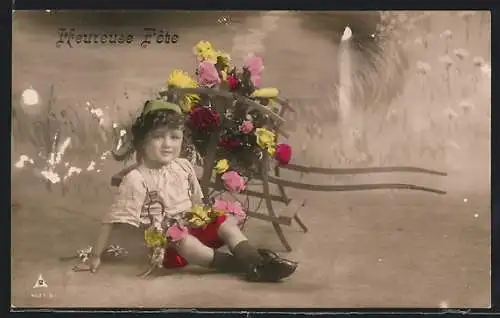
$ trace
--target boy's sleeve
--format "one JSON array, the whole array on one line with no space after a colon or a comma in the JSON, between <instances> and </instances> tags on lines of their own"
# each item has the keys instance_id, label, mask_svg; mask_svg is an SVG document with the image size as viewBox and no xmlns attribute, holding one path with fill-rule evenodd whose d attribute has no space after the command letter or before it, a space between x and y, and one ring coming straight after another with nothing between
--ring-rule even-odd
<instances>
[{"instance_id":1,"label":"boy's sleeve","mask_svg":"<svg viewBox=\"0 0 500 318\"><path fill-rule=\"evenodd\" d=\"M143 204L146 197L146 189L142 181L140 174L135 170L133 170L124 177L118 189L118 193L115 197L114 201L109 211L105 216L102 223L124 223L129 224L135 227L140 227L140 217Z\"/></svg>"}]
</instances>

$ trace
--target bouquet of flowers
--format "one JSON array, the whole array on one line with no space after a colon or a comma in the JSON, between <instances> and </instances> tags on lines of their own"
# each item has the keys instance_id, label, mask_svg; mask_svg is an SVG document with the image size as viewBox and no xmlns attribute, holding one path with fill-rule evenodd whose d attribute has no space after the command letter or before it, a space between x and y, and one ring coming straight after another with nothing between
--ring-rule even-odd
<instances>
[{"instance_id":1,"label":"bouquet of flowers","mask_svg":"<svg viewBox=\"0 0 500 318\"><path fill-rule=\"evenodd\" d=\"M217 164L215 168L217 179L229 192L242 192L245 188L244 176L248 178L259 171L263 152L266 152L280 164L286 164L290 161L292 153L291 148L288 144L278 144L276 134L267 126L269 119L265 114L248 106L244 101L249 100L259 103L266 107L274 107L279 91L275 87L261 88L261 74L264 68L263 60L258 56L250 54L241 69L231 65L231 58L227 53L216 50L208 41L201 41L192 49L199 63L193 78L186 72L179 70L174 70L169 77L166 88L188 88L204 87L228 92L235 96L233 103L225 106L223 110L219 109L210 103L209 99L205 96L194 94L187 94L178 101L187 116L187 127L190 133L190 138L196 152L202 157L206 155L210 138L215 131L221 132L217 147Z\"/></svg>"}]
</instances>

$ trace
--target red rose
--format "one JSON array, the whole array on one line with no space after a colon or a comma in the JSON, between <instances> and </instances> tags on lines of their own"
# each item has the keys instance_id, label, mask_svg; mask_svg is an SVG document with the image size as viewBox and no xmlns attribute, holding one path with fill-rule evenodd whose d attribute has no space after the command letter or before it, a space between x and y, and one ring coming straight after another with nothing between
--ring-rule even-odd
<instances>
[{"instance_id":1,"label":"red rose","mask_svg":"<svg viewBox=\"0 0 500 318\"><path fill-rule=\"evenodd\" d=\"M230 75L227 77L227 81L228 83L229 89L234 89L238 88L240 83L239 82L238 78L234 75Z\"/></svg>"},{"instance_id":2,"label":"red rose","mask_svg":"<svg viewBox=\"0 0 500 318\"><path fill-rule=\"evenodd\" d=\"M242 146L242 142L236 138L224 137L222 138L221 138L218 144L220 147L228 149L232 149L237 148Z\"/></svg>"},{"instance_id":3,"label":"red rose","mask_svg":"<svg viewBox=\"0 0 500 318\"><path fill-rule=\"evenodd\" d=\"M212 132L220 126L220 116L217 111L211 108L207 107L197 107L190 113L189 118L189 126L204 132Z\"/></svg>"},{"instance_id":4,"label":"red rose","mask_svg":"<svg viewBox=\"0 0 500 318\"><path fill-rule=\"evenodd\" d=\"M287 144L278 144L274 156L275 159L281 164L287 164L290 162L292 154L292 150L290 146Z\"/></svg>"}]
</instances>

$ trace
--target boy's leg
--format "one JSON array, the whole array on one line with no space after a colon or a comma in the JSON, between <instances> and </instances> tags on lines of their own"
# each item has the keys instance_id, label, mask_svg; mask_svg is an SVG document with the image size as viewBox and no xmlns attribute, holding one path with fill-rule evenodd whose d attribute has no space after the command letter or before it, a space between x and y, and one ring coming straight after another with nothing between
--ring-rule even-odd
<instances>
[{"instance_id":1,"label":"boy's leg","mask_svg":"<svg viewBox=\"0 0 500 318\"><path fill-rule=\"evenodd\" d=\"M188 264L196 265L208 268L213 268L220 271L227 272L234 272L241 271L241 267L237 266L240 264L235 264L234 256L230 254L218 251L211 248L202 243L196 236L189 235L175 244L175 248L178 254L182 256Z\"/></svg>"},{"instance_id":2,"label":"boy's leg","mask_svg":"<svg viewBox=\"0 0 500 318\"><path fill-rule=\"evenodd\" d=\"M245 267L248 279L254 281L277 281L289 276L298 268L296 263L281 258L276 254L267 250L260 250L251 245L246 237L241 231L236 221L233 217L228 217L223 223L219 225L218 232L219 237L227 244L237 260Z\"/></svg>"},{"instance_id":3,"label":"boy's leg","mask_svg":"<svg viewBox=\"0 0 500 318\"><path fill-rule=\"evenodd\" d=\"M208 247L202 243L195 237L192 235L188 235L176 243L175 244L175 248L178 252L188 263L192 265L196 265L204 267L210 267L214 259L214 255L215 253L213 249Z\"/></svg>"}]
</instances>

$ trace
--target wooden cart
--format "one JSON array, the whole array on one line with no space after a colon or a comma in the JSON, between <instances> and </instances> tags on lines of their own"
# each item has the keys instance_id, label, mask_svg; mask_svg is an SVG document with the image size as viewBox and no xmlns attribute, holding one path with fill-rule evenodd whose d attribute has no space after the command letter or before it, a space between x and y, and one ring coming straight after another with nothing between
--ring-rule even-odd
<instances>
[{"instance_id":1,"label":"wooden cart","mask_svg":"<svg viewBox=\"0 0 500 318\"><path fill-rule=\"evenodd\" d=\"M440 176L446 176L446 173L414 167L384 167L341 169L332 169L316 167L310 167L294 164L272 166L269 156L264 150L257 178L263 191L246 190L242 193L246 198L253 197L259 198L265 202L264 212L254 211L249 210L248 199L245 207L248 216L265 221L270 222L281 242L287 251L291 251L292 247L283 233L282 226L290 226L295 222L305 232L309 231L300 213L301 208L305 205L305 201L298 201L289 197L286 192L286 188L294 188L309 191L352 191L382 189L400 189L424 191L439 194L445 194L445 191L409 184L368 184L346 185L330 185L308 184L291 181L281 178L280 171L286 169L303 174L314 173L328 175L397 172L406 172L423 173ZM285 118L286 114L295 111L288 102L280 97L276 99L276 107L270 107L264 106L254 100L226 91L207 88L190 88L186 89L172 88L167 93L175 95L177 99L186 94L197 94L208 98L222 117L227 109L232 107L234 101L244 103L251 109L256 109L266 116L267 120L266 128L272 131L278 136L288 137L288 133L284 130ZM210 135L207 154L204 158L203 171L200 181L205 197L209 198L216 190L223 190L220 185L213 181L213 172L220 135L220 131L216 131ZM112 185L118 185L122 178L135 166L129 166L112 177ZM272 194L271 185L276 186L279 194ZM280 213L276 208L276 204L281 204Z\"/></svg>"}]
</instances>

